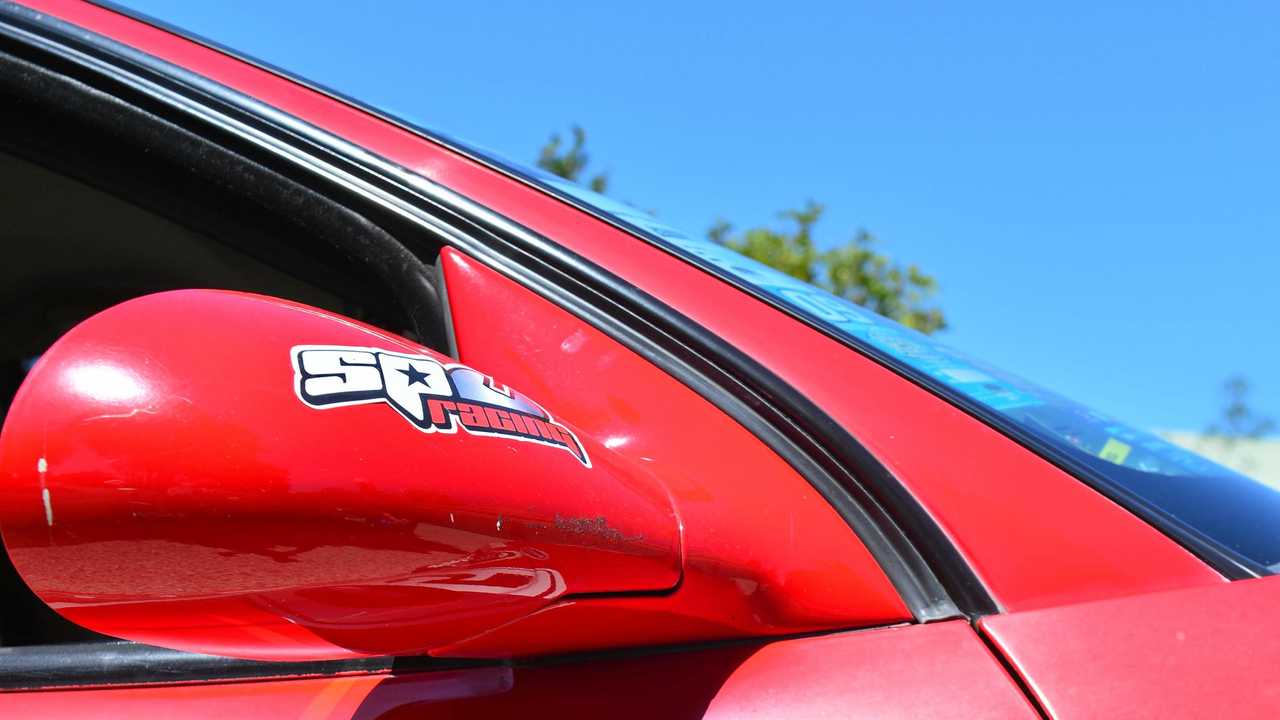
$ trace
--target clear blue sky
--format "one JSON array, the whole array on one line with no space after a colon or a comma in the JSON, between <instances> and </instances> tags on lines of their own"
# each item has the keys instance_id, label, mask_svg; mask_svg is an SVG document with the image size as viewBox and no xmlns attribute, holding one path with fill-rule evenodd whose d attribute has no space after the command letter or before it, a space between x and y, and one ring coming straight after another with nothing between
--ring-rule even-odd
<instances>
[{"instance_id":1,"label":"clear blue sky","mask_svg":"<svg viewBox=\"0 0 1280 720\"><path fill-rule=\"evenodd\" d=\"M937 276L951 345L1136 424L1152 428L1202 429L1221 409L1220 384L1233 372L1250 378L1259 410L1280 414L1280 4L1261 2L1037 3L854 2L692 3L392 3L130 0L127 4L409 118L530 163L550 132L577 122L587 129L594 164L610 173L611 193L696 233L721 216L741 226L772 222L775 212L813 198L829 206L818 240L836 244L863 226L882 238L884 250Z\"/></svg>"}]
</instances>

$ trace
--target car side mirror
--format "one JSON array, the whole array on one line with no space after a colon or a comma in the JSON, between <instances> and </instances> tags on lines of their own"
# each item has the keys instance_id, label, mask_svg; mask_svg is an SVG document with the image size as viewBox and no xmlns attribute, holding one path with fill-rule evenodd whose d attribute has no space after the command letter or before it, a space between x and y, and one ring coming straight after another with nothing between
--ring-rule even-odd
<instances>
[{"instance_id":1,"label":"car side mirror","mask_svg":"<svg viewBox=\"0 0 1280 720\"><path fill-rule=\"evenodd\" d=\"M315 308L266 297L216 290L184 290L141 297L104 311L73 328L38 359L12 403L0 437L0 530L14 566L37 596L68 619L100 633L181 650L253 659L297 660L430 652L575 596L672 590L681 578L681 528L666 494L656 482L612 471L605 448L592 445L553 413L555 397L534 401L478 372L402 338Z\"/></svg>"}]
</instances>

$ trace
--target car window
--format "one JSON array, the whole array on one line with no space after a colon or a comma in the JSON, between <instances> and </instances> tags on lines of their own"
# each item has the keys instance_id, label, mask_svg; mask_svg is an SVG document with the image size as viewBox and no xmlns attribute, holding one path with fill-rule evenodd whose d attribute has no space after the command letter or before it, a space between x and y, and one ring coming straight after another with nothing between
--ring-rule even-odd
<instances>
[{"instance_id":1,"label":"car window","mask_svg":"<svg viewBox=\"0 0 1280 720\"><path fill-rule=\"evenodd\" d=\"M220 205L221 200L210 193L202 196L211 211L235 219L229 224L203 226L197 218L188 224L137 205L99 187L50 168L37 161L0 150L0 246L5 256L0 272L0 423L24 378L44 350L78 322L99 311L133 297L176 288L207 287L248 291L290 299L381 325L400 334L411 335L407 321L377 288L355 281L350 264L318 248L291 247L284 233L276 237L253 230L258 217ZM0 648L110 640L69 623L34 596L12 566L7 553L0 548ZM176 206L166 205L178 215L185 215Z\"/></svg>"}]
</instances>

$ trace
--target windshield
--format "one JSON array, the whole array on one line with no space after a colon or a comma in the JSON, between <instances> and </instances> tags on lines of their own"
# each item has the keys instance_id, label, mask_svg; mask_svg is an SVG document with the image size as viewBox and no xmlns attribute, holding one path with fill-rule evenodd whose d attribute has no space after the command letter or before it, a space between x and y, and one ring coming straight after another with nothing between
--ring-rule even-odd
<instances>
[{"instance_id":1,"label":"windshield","mask_svg":"<svg viewBox=\"0 0 1280 720\"><path fill-rule=\"evenodd\" d=\"M873 348L1010 422L1026 433L1073 457L1110 483L1196 531L1261 571L1280 572L1280 488L1269 486L1165 441L1152 433L1131 426L955 351L934 339L707 240L695 238L657 222L653 216L544 172L503 163L603 214L630 225L704 267L821 326L855 346Z\"/></svg>"}]
</instances>

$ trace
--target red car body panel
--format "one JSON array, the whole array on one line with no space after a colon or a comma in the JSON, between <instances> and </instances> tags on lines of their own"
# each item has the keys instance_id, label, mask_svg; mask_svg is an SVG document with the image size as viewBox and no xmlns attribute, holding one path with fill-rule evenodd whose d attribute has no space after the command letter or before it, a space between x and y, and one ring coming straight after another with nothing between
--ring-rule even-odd
<instances>
[{"instance_id":1,"label":"red car body panel","mask_svg":"<svg viewBox=\"0 0 1280 720\"><path fill-rule=\"evenodd\" d=\"M171 687L96 689L0 695L0 717L49 717L51 709L65 717L132 718L149 715L220 719L228 717L302 718L308 720L392 720L416 718L603 717L625 720L762 717L809 718L858 717L910 720L965 718L1032 720L1038 715L966 622L955 622L862 631L752 645L740 645L668 654L527 667L489 667L410 674Z\"/></svg>"},{"instance_id":2,"label":"red car body panel","mask_svg":"<svg viewBox=\"0 0 1280 720\"><path fill-rule=\"evenodd\" d=\"M980 627L1006 656L1053 718L1280 718L1280 577L1272 576L1228 584L982 618Z\"/></svg>"}]
</instances>

